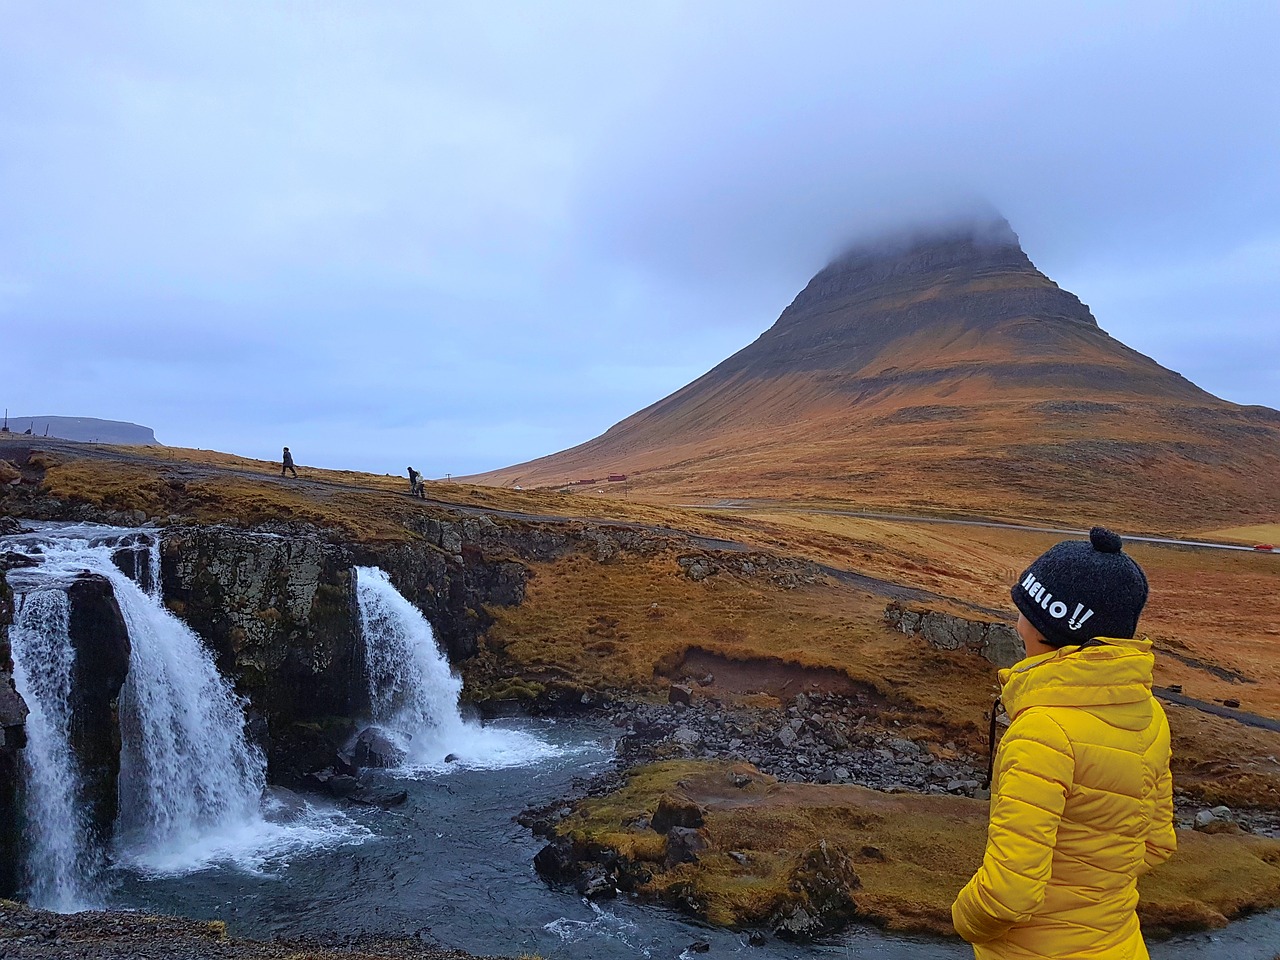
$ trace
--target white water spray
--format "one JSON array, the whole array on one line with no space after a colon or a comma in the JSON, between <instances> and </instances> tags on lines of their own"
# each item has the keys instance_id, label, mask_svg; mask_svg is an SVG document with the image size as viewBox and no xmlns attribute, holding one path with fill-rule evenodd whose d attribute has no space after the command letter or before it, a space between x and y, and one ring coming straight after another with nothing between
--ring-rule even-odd
<instances>
[{"instance_id":1,"label":"white water spray","mask_svg":"<svg viewBox=\"0 0 1280 960\"><path fill-rule=\"evenodd\" d=\"M149 595L158 603L163 603L163 592L161 580L161 539L158 534L153 537L148 551L149 581Z\"/></svg>"},{"instance_id":2,"label":"white water spray","mask_svg":"<svg viewBox=\"0 0 1280 960\"><path fill-rule=\"evenodd\" d=\"M431 770L445 769L447 759L467 767L494 768L522 765L555 755L557 749L530 734L464 722L457 705L462 686L435 640L431 625L417 608L394 588L386 574L377 567L356 567L357 596L364 639L373 721L394 735L406 753L406 766Z\"/></svg>"},{"instance_id":3,"label":"white water spray","mask_svg":"<svg viewBox=\"0 0 1280 960\"><path fill-rule=\"evenodd\" d=\"M96 855L85 838L86 831L73 829L83 815L65 718L71 683L70 666L58 659L57 636L66 634L65 612L60 623L53 611L67 606L66 589L83 573L97 574L109 580L131 639L129 670L118 700L122 743L115 853L119 862L150 873L177 875L221 862L260 870L268 859L314 847L362 840L370 834L341 814L309 808L286 824L273 823L261 813L266 761L245 735L244 704L221 675L199 637L163 607L159 599L158 542L150 545L151 592L145 592L111 560L123 539L140 533L98 527L52 528L10 538L5 545L37 560L37 566L13 570L7 575L23 610L32 610L30 632L16 631L24 652L23 685L32 690L32 676L60 676L61 686L27 700L51 703L48 741L62 746L27 752L31 784L61 784L62 808L40 800L28 804L28 817L49 821L77 851L62 858L91 865ZM84 900L81 871L64 869L42 848L28 858L27 870L35 879L31 888L72 891L61 901L50 894L49 907L70 910Z\"/></svg>"},{"instance_id":4,"label":"white water spray","mask_svg":"<svg viewBox=\"0 0 1280 960\"><path fill-rule=\"evenodd\" d=\"M243 704L218 672L209 653L191 630L118 571L99 570L110 579L129 633L132 650L128 675L119 699L122 740L118 842L137 861L164 870L216 852L228 838L260 820L260 801L265 784L265 761L258 749L246 740Z\"/></svg>"},{"instance_id":5,"label":"white water spray","mask_svg":"<svg viewBox=\"0 0 1280 960\"><path fill-rule=\"evenodd\" d=\"M34 906L63 913L92 907L90 892L98 864L92 851L83 797L81 773L71 748L71 684L75 655L69 634L69 606L67 594L61 589L44 589L20 595L10 634L15 686L31 710L26 723L27 743L23 753L23 786L25 793L25 859L22 895Z\"/></svg>"}]
</instances>

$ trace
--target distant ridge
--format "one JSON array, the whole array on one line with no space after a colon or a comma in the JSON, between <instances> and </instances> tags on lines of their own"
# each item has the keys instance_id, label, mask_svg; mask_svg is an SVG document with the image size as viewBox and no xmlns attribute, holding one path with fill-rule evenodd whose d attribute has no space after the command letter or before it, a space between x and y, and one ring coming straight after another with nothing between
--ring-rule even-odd
<instances>
[{"instance_id":1,"label":"distant ridge","mask_svg":"<svg viewBox=\"0 0 1280 960\"><path fill-rule=\"evenodd\" d=\"M21 434L30 429L33 435L56 437L76 441L121 445L158 445L152 428L126 422L83 417L37 416L8 416L7 421L10 433Z\"/></svg>"},{"instance_id":2,"label":"distant ridge","mask_svg":"<svg viewBox=\"0 0 1280 960\"><path fill-rule=\"evenodd\" d=\"M1181 530L1220 520L1274 522L1280 515L1280 412L1225 402L1105 333L1084 303L1035 268L1007 222L998 218L883 238L856 246L820 270L761 337L682 389L625 419L594 440L552 455L469 479L484 483L544 486L625 472L635 494L684 499L735 497L821 498L881 507L1089 522L1109 519Z\"/></svg>"}]
</instances>

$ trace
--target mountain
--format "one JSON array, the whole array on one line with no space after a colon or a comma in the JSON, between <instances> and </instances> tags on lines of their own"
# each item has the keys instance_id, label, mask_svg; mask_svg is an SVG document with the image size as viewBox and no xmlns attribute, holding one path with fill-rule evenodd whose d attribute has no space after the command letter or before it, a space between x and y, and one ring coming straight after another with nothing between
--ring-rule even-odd
<instances>
[{"instance_id":1,"label":"mountain","mask_svg":"<svg viewBox=\"0 0 1280 960\"><path fill-rule=\"evenodd\" d=\"M48 436L77 441L122 445L154 445L158 443L152 428L126 422L83 417L36 416L10 417L6 415L5 423L11 433L21 434L30 429L33 435Z\"/></svg>"},{"instance_id":2,"label":"mountain","mask_svg":"<svg viewBox=\"0 0 1280 960\"><path fill-rule=\"evenodd\" d=\"M641 495L689 499L732 497L827 498L855 505L1086 522L1107 519L1185 530L1220 521L1274 521L1280 514L1280 412L1225 402L1105 333L1084 303L1035 268L1006 221L996 220L889 237L855 247L821 270L761 337L693 382L578 447L474 478L480 482L542 486L624 472Z\"/></svg>"}]
</instances>

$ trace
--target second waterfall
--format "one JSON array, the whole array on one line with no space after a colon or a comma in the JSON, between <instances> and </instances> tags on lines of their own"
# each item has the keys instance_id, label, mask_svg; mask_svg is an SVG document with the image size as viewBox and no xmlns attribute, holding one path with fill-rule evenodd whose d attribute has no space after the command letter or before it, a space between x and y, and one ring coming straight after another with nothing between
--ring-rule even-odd
<instances>
[{"instance_id":1,"label":"second waterfall","mask_svg":"<svg viewBox=\"0 0 1280 960\"><path fill-rule=\"evenodd\" d=\"M436 642L430 623L411 602L397 591L383 571L376 567L356 567L357 594L366 654L372 721L389 733L406 753L405 768L437 771L455 763L466 767L495 768L526 764L556 753L555 748L527 733L477 724L462 719L458 703L462 686Z\"/></svg>"}]
</instances>

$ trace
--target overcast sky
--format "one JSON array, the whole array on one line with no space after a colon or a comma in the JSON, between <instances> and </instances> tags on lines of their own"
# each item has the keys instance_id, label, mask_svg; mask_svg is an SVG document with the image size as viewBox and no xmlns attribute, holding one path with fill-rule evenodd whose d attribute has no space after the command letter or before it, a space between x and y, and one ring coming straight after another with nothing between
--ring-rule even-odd
<instances>
[{"instance_id":1,"label":"overcast sky","mask_svg":"<svg viewBox=\"0 0 1280 960\"><path fill-rule=\"evenodd\" d=\"M1280 408L1280 5L1151 3L547 2L65 2L0 0L0 405L19 415L93 416L151 425L162 442L273 458L289 443L300 463L401 473L409 463L433 477L498 467L578 444L693 379L758 336L825 262L855 235L985 198L1009 219L1037 267L1086 301L1105 330L1223 398Z\"/></svg>"}]
</instances>

